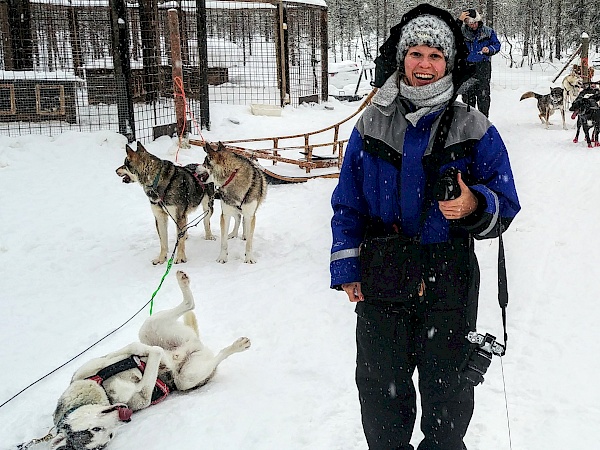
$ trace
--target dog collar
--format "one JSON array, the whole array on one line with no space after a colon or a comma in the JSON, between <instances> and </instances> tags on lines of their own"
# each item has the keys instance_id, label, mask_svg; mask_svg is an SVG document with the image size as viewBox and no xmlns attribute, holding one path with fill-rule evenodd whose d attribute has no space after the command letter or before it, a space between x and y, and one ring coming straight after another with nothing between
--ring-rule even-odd
<instances>
[{"instance_id":1,"label":"dog collar","mask_svg":"<svg viewBox=\"0 0 600 450\"><path fill-rule=\"evenodd\" d=\"M232 181L236 175L238 171L238 169L235 169L228 178L225 182L221 187L222 188L226 187Z\"/></svg>"},{"instance_id":2,"label":"dog collar","mask_svg":"<svg viewBox=\"0 0 600 450\"><path fill-rule=\"evenodd\" d=\"M155 190L156 192L158 185L158 184L162 171L164 164L161 164L160 170L157 173L153 181L151 188Z\"/></svg>"}]
</instances>

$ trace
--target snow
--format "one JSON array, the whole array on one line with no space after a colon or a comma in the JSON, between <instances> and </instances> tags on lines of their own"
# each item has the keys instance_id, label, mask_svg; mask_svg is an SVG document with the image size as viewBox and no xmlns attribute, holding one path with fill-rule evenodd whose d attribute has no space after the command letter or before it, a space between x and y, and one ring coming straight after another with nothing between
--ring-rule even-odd
<instances>
[{"instance_id":1,"label":"snow","mask_svg":"<svg viewBox=\"0 0 600 450\"><path fill-rule=\"evenodd\" d=\"M154 300L154 311L171 307L181 301L174 270L184 269L191 278L202 336L207 345L216 351L243 335L251 338L253 347L224 361L209 385L186 394L175 393L160 404L134 414L132 421L120 428L110 450L171 448L181 450L366 450L354 380L354 311L344 294L329 289L330 198L336 179L315 179L302 184L270 185L267 199L258 211L254 247L257 265L243 264L243 241L230 241L230 262L218 265L219 241L204 241L202 227L192 228L187 245L188 263L174 266ZM143 308L139 315L84 354L0 407L0 450L46 435L51 426L54 407L75 369L86 360L117 349L136 339L138 328L148 314L146 305L167 267L150 264L159 248L151 211L140 186L123 184L114 171L124 160L124 138L112 132L68 133L52 138L34 135L0 138L0 343L0 404L114 330ZM597 261L600 184L600 148L588 149L582 138L574 145L574 121L567 117L568 130L563 130L556 114L548 131L540 124L534 99L518 100L526 90L546 93L556 72L550 69L533 77L528 69L512 70L513 79L495 70L491 115L508 147L523 209L504 236L509 284L508 349L503 359L495 357L482 385L476 388L476 410L465 441L470 450L596 448L597 419L600 415L599 359L593 349L598 338L600 265ZM221 140L290 134L320 129L350 115L359 104L334 101L324 105L285 107L280 117L253 116L247 106L213 105L211 131L202 131L206 140ZM482 278L478 332L503 336L497 299L497 240L477 242ZM203 161L203 151L196 147L177 151L176 141L164 137L146 146L156 155L183 163ZM218 235L218 205L211 226ZM348 137L355 118L339 134ZM412 442L417 445L421 436L417 425Z\"/></svg>"}]
</instances>

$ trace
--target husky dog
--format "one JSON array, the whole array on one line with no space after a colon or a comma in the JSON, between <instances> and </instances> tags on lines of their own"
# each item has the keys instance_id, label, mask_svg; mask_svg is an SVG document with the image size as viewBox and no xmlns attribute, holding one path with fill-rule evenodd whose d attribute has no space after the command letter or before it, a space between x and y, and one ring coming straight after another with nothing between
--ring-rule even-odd
<instances>
[{"instance_id":1,"label":"husky dog","mask_svg":"<svg viewBox=\"0 0 600 450\"><path fill-rule=\"evenodd\" d=\"M129 422L133 411L145 408L162 400L171 391L184 391L202 386L212 378L218 365L230 355L247 350L250 346L250 340L244 336L215 355L200 341L194 309L195 305L188 278L184 272L178 270L177 277L183 296L183 302L173 309L159 312L146 319L139 332L140 342L134 342L118 351L90 361L76 371L69 386L59 399L54 414L54 422L58 434L51 440L51 448L58 450L103 450L114 435L120 422Z\"/></svg>"},{"instance_id":2,"label":"husky dog","mask_svg":"<svg viewBox=\"0 0 600 450\"><path fill-rule=\"evenodd\" d=\"M183 231L188 223L188 216L201 204L205 213L204 221L205 235L206 240L215 240L210 227L210 219L213 213L214 198L215 194L213 184L199 178L194 171L197 165L191 164L181 168L170 161L161 159L148 152L140 142L137 152L126 144L126 156L124 164L115 170L117 175L121 177L125 183L137 182L141 184L150 202L160 243L160 254L151 262L155 265L164 263L167 259L168 243L168 220L169 214L176 223L178 232ZM178 241L175 263L183 263L187 261L185 246L186 232Z\"/></svg>"},{"instance_id":3,"label":"husky dog","mask_svg":"<svg viewBox=\"0 0 600 450\"><path fill-rule=\"evenodd\" d=\"M564 77L562 82L562 86L564 90L565 98L565 107L568 107L578 95L583 86L583 79L578 75L572 72L572 73Z\"/></svg>"},{"instance_id":4,"label":"husky dog","mask_svg":"<svg viewBox=\"0 0 600 450\"><path fill-rule=\"evenodd\" d=\"M572 111L572 119L577 119L577 128L575 137L573 140L574 144L578 142L579 134L582 127L589 148L593 147L591 142L595 142L594 146L600 146L599 138L600 130L600 107L598 104L598 100L600 100L600 93L593 94L579 95L573 102L569 110ZM593 129L592 137L590 139L590 129Z\"/></svg>"},{"instance_id":5,"label":"husky dog","mask_svg":"<svg viewBox=\"0 0 600 450\"><path fill-rule=\"evenodd\" d=\"M210 143L206 143L205 150L207 155L202 165L196 169L199 174L208 173L207 182L213 182L221 200L222 212L220 220L221 236L221 250L217 262L226 263L228 258L228 236L229 224L232 217L238 221L241 213L243 220L243 234L242 238L246 240L245 253L245 263L252 264L256 262L252 252L253 238L256 219L256 210L265 198L267 191L267 184L265 174L251 161L245 157L225 148L223 144L219 142L217 150L213 149Z\"/></svg>"},{"instance_id":6,"label":"husky dog","mask_svg":"<svg viewBox=\"0 0 600 450\"><path fill-rule=\"evenodd\" d=\"M523 94L520 99L522 101L523 99L535 97L537 100L537 104L539 112L539 117L542 124L545 124L545 128L548 129L550 124L549 121L549 117L557 110L561 110L563 129L567 129L565 121L564 95L563 88L557 87L552 87L550 94L541 95L531 91L529 91Z\"/></svg>"}]
</instances>

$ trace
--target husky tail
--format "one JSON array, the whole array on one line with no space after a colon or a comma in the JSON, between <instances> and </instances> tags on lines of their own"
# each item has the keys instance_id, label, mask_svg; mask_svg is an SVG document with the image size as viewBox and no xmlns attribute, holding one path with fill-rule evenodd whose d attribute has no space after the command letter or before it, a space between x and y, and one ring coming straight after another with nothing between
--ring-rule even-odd
<instances>
[{"instance_id":1,"label":"husky tail","mask_svg":"<svg viewBox=\"0 0 600 450\"><path fill-rule=\"evenodd\" d=\"M543 96L541 95L531 91L527 91L529 92L526 92L521 96L520 101L521 101L524 99L535 97L537 99L541 98Z\"/></svg>"}]
</instances>

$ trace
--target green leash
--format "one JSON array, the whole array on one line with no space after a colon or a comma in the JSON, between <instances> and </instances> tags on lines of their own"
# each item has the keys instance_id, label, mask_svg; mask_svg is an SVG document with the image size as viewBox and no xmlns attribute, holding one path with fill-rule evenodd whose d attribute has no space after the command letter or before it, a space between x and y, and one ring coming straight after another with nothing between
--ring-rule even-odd
<instances>
[{"instance_id":1,"label":"green leash","mask_svg":"<svg viewBox=\"0 0 600 450\"><path fill-rule=\"evenodd\" d=\"M171 257L167 262L167 267L165 272L162 277L160 282L157 288L153 293L150 300L150 309L149 314L151 317L153 310L153 306L154 298L158 292L161 288L164 280L170 271L172 266L176 251L180 240L184 235L185 231L181 231L178 235ZM186 226L186 230L190 227Z\"/></svg>"},{"instance_id":2,"label":"green leash","mask_svg":"<svg viewBox=\"0 0 600 450\"><path fill-rule=\"evenodd\" d=\"M171 257L168 261L166 270L157 288L153 293L149 302L150 304L150 309L149 314L151 317L153 310L153 306L154 298L158 292L161 288L164 280L170 271L172 266L175 255L180 239L184 236L186 232L189 228L197 226L203 218L207 215L207 210L205 212L189 223L184 227L183 231L179 232ZM162 208L172 217L165 207ZM176 223L175 219L172 220Z\"/></svg>"},{"instance_id":3,"label":"green leash","mask_svg":"<svg viewBox=\"0 0 600 450\"><path fill-rule=\"evenodd\" d=\"M158 292L161 288L163 283L171 268L173 263L174 255L175 251L174 250L172 257L168 260L167 265L166 271L162 277L160 282L157 288L153 293L151 297L150 304L150 309L149 314L151 317L153 310L153 306L154 298Z\"/></svg>"}]
</instances>

